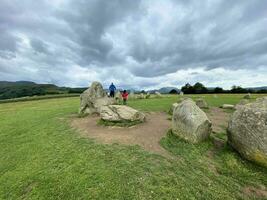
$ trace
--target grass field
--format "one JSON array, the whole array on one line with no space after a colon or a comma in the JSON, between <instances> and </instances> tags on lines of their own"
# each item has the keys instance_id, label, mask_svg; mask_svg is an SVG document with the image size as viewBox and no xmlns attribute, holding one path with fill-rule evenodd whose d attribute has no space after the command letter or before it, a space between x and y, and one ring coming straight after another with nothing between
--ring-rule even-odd
<instances>
[{"instance_id":1,"label":"grass field","mask_svg":"<svg viewBox=\"0 0 267 200\"><path fill-rule=\"evenodd\" d=\"M82 138L79 133L71 128L68 123L69 117L77 113L79 105L79 98L73 97L71 98L49 99L45 100L0 104L0 199L129 199L261 199L260 190L266 190L267 184L267 170L244 160L227 146L218 150L213 146L212 139L199 145L188 144L169 133L161 141L161 145L173 155L174 159L169 159L145 151L137 146L125 146L116 144L110 145L99 144L87 138ZM150 99L129 101L129 106L145 111L167 111L173 103L177 101L177 95L158 99ZM212 106L219 106L224 103L236 104L244 95L221 95L216 98L211 95L201 95ZM200 96L192 96L197 99Z\"/></svg>"},{"instance_id":2,"label":"grass field","mask_svg":"<svg viewBox=\"0 0 267 200\"><path fill-rule=\"evenodd\" d=\"M77 97L81 95L79 94L72 93L70 94L66 93L68 94L59 94L49 95L33 96L24 97L16 98L1 100L0 99L0 104L3 103L22 102L25 101L31 101L38 100L51 99L60 98L73 97Z\"/></svg>"}]
</instances>

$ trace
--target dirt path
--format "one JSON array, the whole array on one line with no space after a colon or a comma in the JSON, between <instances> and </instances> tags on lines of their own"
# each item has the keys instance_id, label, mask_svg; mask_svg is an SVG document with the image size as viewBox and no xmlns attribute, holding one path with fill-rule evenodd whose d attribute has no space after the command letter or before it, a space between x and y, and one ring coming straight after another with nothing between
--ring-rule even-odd
<instances>
[{"instance_id":1,"label":"dirt path","mask_svg":"<svg viewBox=\"0 0 267 200\"><path fill-rule=\"evenodd\" d=\"M167 131L171 127L171 122L167 119L168 115L164 113L158 112L156 113L152 113L146 114L147 118L146 122L129 128L121 127L108 127L97 125L97 121L99 120L99 117L94 117L78 118L74 118L71 123L72 127L76 128L76 129L80 130L82 135L88 137L93 138L100 142L108 144L115 143L125 144L130 145L139 145L148 151L162 155L166 157L170 157L170 155L165 149L160 146L159 142L161 138L165 136Z\"/></svg>"},{"instance_id":2,"label":"dirt path","mask_svg":"<svg viewBox=\"0 0 267 200\"><path fill-rule=\"evenodd\" d=\"M207 113L208 118L211 120L212 124L212 126L213 132L218 133L225 132L226 128L227 128L229 119L231 114L224 111L223 109L215 107L211 107Z\"/></svg>"}]
</instances>

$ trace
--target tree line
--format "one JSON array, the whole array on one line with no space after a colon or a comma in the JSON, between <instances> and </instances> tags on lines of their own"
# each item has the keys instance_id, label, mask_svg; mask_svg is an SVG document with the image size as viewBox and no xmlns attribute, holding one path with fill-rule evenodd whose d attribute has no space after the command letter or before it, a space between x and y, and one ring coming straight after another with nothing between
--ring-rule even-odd
<instances>
[{"instance_id":1,"label":"tree line","mask_svg":"<svg viewBox=\"0 0 267 200\"><path fill-rule=\"evenodd\" d=\"M233 87L229 90L226 90L220 87L210 88L205 87L202 83L198 82L193 85L192 85L188 83L184 85L181 89L181 91L185 94L199 94L216 93L267 93L267 89L261 89L257 90L251 89L242 88L241 86L231 86ZM172 90L170 93L173 92Z\"/></svg>"}]
</instances>

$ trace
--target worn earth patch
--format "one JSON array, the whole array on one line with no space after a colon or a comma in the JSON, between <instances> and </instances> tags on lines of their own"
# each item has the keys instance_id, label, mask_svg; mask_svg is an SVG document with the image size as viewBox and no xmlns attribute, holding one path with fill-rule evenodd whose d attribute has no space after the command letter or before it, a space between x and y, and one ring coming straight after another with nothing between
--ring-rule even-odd
<instances>
[{"instance_id":1,"label":"worn earth patch","mask_svg":"<svg viewBox=\"0 0 267 200\"><path fill-rule=\"evenodd\" d=\"M78 118L74 116L71 119L71 126L76 129L78 129L83 136L95 139L97 141L108 144L116 143L130 145L138 145L144 148L145 150L162 155L166 157L170 157L170 153L160 146L159 142L161 138L165 136L167 132L171 127L171 122L169 119L170 116L163 112L151 112L146 114L146 122L130 127L121 127L113 126L111 127L98 125L98 121L100 120L99 116L89 116L82 118ZM225 113L222 109L212 107L207 114L212 123L213 132L217 133L221 132L225 132L225 127L227 126L230 115L229 113Z\"/></svg>"},{"instance_id":2,"label":"worn earth patch","mask_svg":"<svg viewBox=\"0 0 267 200\"><path fill-rule=\"evenodd\" d=\"M161 112L155 113L146 113L146 122L130 127L120 127L112 126L114 127L105 126L101 126L97 123L100 118L97 116L90 116L83 118L73 118L71 121L71 126L80 131L82 135L88 137L93 138L100 142L108 144L115 143L130 145L139 145L148 151L162 155L168 158L170 155L165 149L160 146L159 142L161 138L165 136L168 130L171 126L171 123L168 119L168 114Z\"/></svg>"}]
</instances>

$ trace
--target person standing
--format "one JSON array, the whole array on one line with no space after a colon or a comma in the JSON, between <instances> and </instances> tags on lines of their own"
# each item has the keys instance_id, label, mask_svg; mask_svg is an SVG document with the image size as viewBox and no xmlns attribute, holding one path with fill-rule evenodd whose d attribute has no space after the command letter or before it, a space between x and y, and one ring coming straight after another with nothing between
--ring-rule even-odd
<instances>
[{"instance_id":1,"label":"person standing","mask_svg":"<svg viewBox=\"0 0 267 200\"><path fill-rule=\"evenodd\" d=\"M126 105L127 103L128 96L128 92L125 90L124 90L121 96L122 96L123 100L123 104Z\"/></svg>"},{"instance_id":2,"label":"person standing","mask_svg":"<svg viewBox=\"0 0 267 200\"><path fill-rule=\"evenodd\" d=\"M110 97L114 98L116 89L115 85L112 83L111 84L109 87Z\"/></svg>"}]
</instances>

